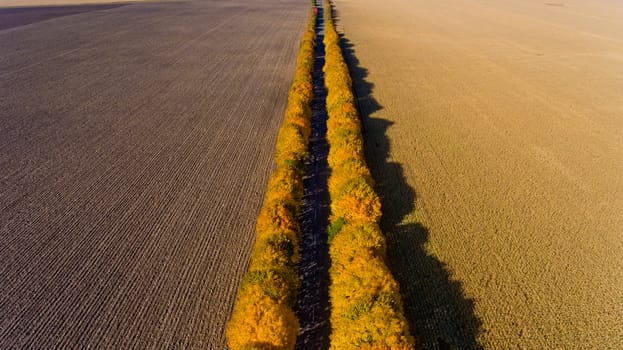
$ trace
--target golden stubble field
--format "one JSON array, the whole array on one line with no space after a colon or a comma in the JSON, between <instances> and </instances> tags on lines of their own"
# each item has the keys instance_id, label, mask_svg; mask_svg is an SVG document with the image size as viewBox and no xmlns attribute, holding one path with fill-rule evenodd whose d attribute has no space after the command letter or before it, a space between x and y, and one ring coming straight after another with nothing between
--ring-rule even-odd
<instances>
[{"instance_id":1,"label":"golden stubble field","mask_svg":"<svg viewBox=\"0 0 623 350\"><path fill-rule=\"evenodd\" d=\"M383 227L388 236L390 264L401 285L406 311L419 341L427 348L445 347L501 349L620 349L623 345L623 94L623 4L616 1L476 1L336 0L338 30L345 34L345 44L364 121L367 153L384 205Z\"/></svg>"}]
</instances>

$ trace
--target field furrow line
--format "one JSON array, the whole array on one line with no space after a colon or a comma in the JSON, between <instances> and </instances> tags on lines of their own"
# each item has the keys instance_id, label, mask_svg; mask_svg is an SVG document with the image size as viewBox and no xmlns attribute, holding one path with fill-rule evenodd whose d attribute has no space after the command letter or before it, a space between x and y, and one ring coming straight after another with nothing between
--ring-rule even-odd
<instances>
[{"instance_id":1,"label":"field furrow line","mask_svg":"<svg viewBox=\"0 0 623 350\"><path fill-rule=\"evenodd\" d=\"M3 67L14 63L15 55L33 53L29 57L64 55L32 66L24 60L19 71L2 70L8 81L16 82L18 89L2 84L9 102L0 109L3 120L0 142L5 150L0 157L0 228L3 238L0 247L0 268L5 278L0 284L0 347L67 348L95 346L119 348L172 347L219 349L225 347L223 329L235 297L237 276L241 276L248 256L253 219L247 214L257 211L262 197L257 190L263 187L272 167L270 155L279 121L275 114L285 106L286 67L293 68L292 55L301 21L303 5L276 1L261 6L246 0L225 3L209 0L176 6L164 4L136 4L93 16L83 14L11 28L13 38L29 36L32 48L7 40L7 32L0 31L0 41L9 49L0 55ZM41 47L41 30L47 30L62 43L58 48ZM98 17L94 29L82 30L80 40L59 34L71 28L87 28L91 19ZM105 38L100 31L101 25L122 24ZM25 87L42 93L29 102ZM71 73L65 65L70 63L77 74ZM70 45L79 51L64 52ZM39 75L47 70L59 73Z\"/></svg>"}]
</instances>

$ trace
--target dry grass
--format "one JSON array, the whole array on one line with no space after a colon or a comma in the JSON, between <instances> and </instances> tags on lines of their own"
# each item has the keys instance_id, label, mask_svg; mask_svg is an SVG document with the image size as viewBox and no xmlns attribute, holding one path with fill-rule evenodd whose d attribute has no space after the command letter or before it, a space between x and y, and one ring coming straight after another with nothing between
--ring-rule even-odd
<instances>
[{"instance_id":1,"label":"dry grass","mask_svg":"<svg viewBox=\"0 0 623 350\"><path fill-rule=\"evenodd\" d=\"M388 237L388 262L401 286L408 319L414 327L416 338L428 348L440 348L444 343L462 348L482 346L489 349L619 349L623 347L623 237L623 124L621 120L623 101L623 8L619 1L564 1L564 6L550 6L541 1L476 1L336 0L340 31L344 32L360 65L354 83L363 115L368 160L383 202L384 218L381 224Z\"/></svg>"}]
</instances>

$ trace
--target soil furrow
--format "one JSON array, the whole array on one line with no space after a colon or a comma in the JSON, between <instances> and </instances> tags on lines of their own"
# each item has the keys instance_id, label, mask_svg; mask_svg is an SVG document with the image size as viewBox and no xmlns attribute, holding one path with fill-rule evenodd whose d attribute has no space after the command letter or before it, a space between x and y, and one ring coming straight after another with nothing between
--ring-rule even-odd
<instances>
[{"instance_id":1,"label":"soil furrow","mask_svg":"<svg viewBox=\"0 0 623 350\"><path fill-rule=\"evenodd\" d=\"M273 161L272 151L285 103L299 37L307 14L307 4L278 0L258 4L247 0L229 2L211 1L170 4L139 4L42 21L0 32L3 104L0 108L2 154L0 176L0 263L3 279L0 283L0 348L190 348L225 349L223 329L233 303L236 290L250 254L254 220Z\"/></svg>"}]
</instances>

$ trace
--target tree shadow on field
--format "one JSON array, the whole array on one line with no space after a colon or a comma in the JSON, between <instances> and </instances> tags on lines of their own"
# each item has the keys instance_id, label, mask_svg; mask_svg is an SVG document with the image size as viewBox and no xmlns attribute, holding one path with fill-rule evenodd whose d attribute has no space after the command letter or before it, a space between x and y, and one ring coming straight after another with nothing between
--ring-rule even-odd
<instances>
[{"instance_id":1,"label":"tree shadow on field","mask_svg":"<svg viewBox=\"0 0 623 350\"><path fill-rule=\"evenodd\" d=\"M373 98L374 85L366 80L368 74L366 69L361 67L355 55L355 46L341 34L341 46L351 74L358 109L362 120L366 157L373 176L376 180L376 189L382 200L383 214L381 225L387 239L387 262L395 277L399 283L407 318L419 349L483 349L476 340L482 323L474 313L474 302L464 296L460 282L452 279L444 263L428 253L425 248L430 234L426 227L418 223L407 222L406 217L415 211L416 191L407 184L401 164L389 161L391 143L385 132L394 122L373 116L383 107ZM333 9L334 17L338 13Z\"/></svg>"}]
</instances>

